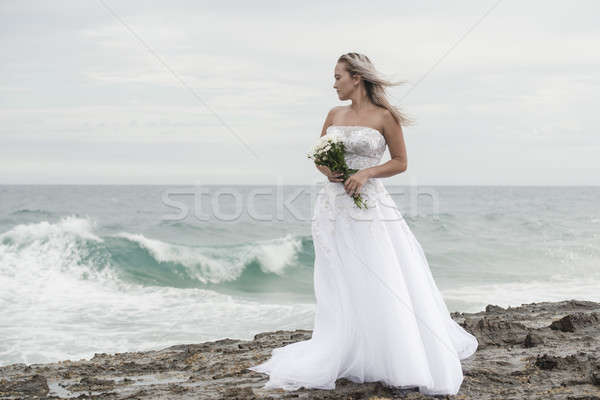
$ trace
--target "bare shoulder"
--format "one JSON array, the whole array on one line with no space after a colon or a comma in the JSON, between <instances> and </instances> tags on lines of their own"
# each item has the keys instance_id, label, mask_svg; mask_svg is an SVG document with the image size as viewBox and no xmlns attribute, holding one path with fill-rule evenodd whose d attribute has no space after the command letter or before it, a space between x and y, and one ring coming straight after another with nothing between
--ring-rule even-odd
<instances>
[{"instance_id":1,"label":"bare shoulder","mask_svg":"<svg viewBox=\"0 0 600 400\"><path fill-rule=\"evenodd\" d=\"M331 123L333 123L338 115L343 112L346 108L346 106L333 106L329 111L327 116L327 120Z\"/></svg>"},{"instance_id":2,"label":"bare shoulder","mask_svg":"<svg viewBox=\"0 0 600 400\"><path fill-rule=\"evenodd\" d=\"M328 127L334 123L336 116L339 112L344 106L334 106L334 107L330 109L327 115L322 128L321 136L325 136Z\"/></svg>"},{"instance_id":3,"label":"bare shoulder","mask_svg":"<svg viewBox=\"0 0 600 400\"><path fill-rule=\"evenodd\" d=\"M380 107L380 112L379 110L380 117L383 123L386 124L394 120L394 118L390 110L384 107Z\"/></svg>"},{"instance_id":4,"label":"bare shoulder","mask_svg":"<svg viewBox=\"0 0 600 400\"><path fill-rule=\"evenodd\" d=\"M342 105L340 106L334 106L334 107L330 109L329 114L330 115L332 116L332 119L338 114L344 111L347 107L347 106Z\"/></svg>"},{"instance_id":5,"label":"bare shoulder","mask_svg":"<svg viewBox=\"0 0 600 400\"><path fill-rule=\"evenodd\" d=\"M380 106L379 109L380 114L383 119L393 118L391 111L389 109Z\"/></svg>"},{"instance_id":6,"label":"bare shoulder","mask_svg":"<svg viewBox=\"0 0 600 400\"><path fill-rule=\"evenodd\" d=\"M383 129L384 136L393 135L403 131L402 130L401 125L397 122L392 113L388 108L384 108L381 112L381 117Z\"/></svg>"}]
</instances>

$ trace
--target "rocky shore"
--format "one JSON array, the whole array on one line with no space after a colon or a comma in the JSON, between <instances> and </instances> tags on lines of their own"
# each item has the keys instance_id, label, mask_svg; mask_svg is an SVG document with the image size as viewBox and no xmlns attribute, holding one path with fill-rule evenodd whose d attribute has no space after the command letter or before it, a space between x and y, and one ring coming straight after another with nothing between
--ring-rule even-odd
<instances>
[{"instance_id":1,"label":"rocky shore","mask_svg":"<svg viewBox=\"0 0 600 400\"><path fill-rule=\"evenodd\" d=\"M109 354L97 353L88 360L66 361L44 364L16 364L0 367L0 399L207 399L425 399L430 398L475 399L545 399L600 400L600 303L572 300L559 302L541 302L506 308L488 305L484 311L476 313L453 313L452 317L479 340L478 352L463 362L464 380L459 394L455 396L425 396L414 390L403 390L386 387L379 382L358 384L341 378L337 381L335 390L300 390L292 392L261 388L268 376L246 369L270 357L271 349L293 342L309 339L312 331L303 330L258 333L252 341L227 339L195 344L182 344L154 351Z\"/></svg>"}]
</instances>

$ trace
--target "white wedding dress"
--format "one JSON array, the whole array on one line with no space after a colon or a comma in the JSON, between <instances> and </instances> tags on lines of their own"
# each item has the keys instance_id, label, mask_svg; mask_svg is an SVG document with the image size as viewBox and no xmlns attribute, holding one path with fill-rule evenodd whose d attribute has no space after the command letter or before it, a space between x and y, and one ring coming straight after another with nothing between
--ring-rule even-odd
<instances>
[{"instance_id":1,"label":"white wedding dress","mask_svg":"<svg viewBox=\"0 0 600 400\"><path fill-rule=\"evenodd\" d=\"M423 394L457 394L464 378L460 360L473 354L479 345L477 339L454 321L433 278L423 250L406 223L387 190L378 178L370 178L360 192L369 209L359 209L344 189L343 183L326 180L316 199L312 223L312 233L315 252L314 281L316 309L312 338L273 349L270 359L248 369L270 375L264 388L281 388L288 391L304 388L334 389L336 380L344 377L357 383L379 381L386 385L402 388L417 387ZM327 128L327 135L340 137L346 145L348 167L360 169L379 164L387 145L384 137L378 130L363 126L333 125Z\"/></svg>"}]
</instances>

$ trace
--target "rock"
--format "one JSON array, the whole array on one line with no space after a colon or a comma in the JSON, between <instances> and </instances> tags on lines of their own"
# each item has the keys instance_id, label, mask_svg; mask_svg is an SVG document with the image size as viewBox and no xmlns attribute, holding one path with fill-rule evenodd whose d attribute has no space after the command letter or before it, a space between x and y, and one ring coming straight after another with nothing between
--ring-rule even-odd
<instances>
[{"instance_id":1,"label":"rock","mask_svg":"<svg viewBox=\"0 0 600 400\"><path fill-rule=\"evenodd\" d=\"M478 399L523 399L600 400L600 332L598 320L600 304L588 301L568 300L559 302L540 302L505 308L493 305L478 313L451 313L452 317L462 326L477 337L480 345L475 355L462 361L464 379L458 396L424 396L415 388L403 389L385 386L380 382L356 383L344 378L337 380L335 390L301 389L289 392L283 390L262 388L269 376L247 369L269 358L273 349L293 342L311 339L312 331L306 330L263 332L255 335L253 340L224 339L196 344L179 344L152 351L116 353L97 353L89 360L67 360L54 363L28 365L20 363L0 367L0 398L5 399L70 397L74 398L141 399L313 399L317 400L334 399L430 399L435 398ZM59 395L57 387L64 391Z\"/></svg>"},{"instance_id":2,"label":"rock","mask_svg":"<svg viewBox=\"0 0 600 400\"><path fill-rule=\"evenodd\" d=\"M257 399L257 398L253 391L250 387L239 388L235 387L231 387L225 389L221 399L236 400L248 400Z\"/></svg>"},{"instance_id":3,"label":"rock","mask_svg":"<svg viewBox=\"0 0 600 400\"><path fill-rule=\"evenodd\" d=\"M11 396L18 396L22 395L33 396L47 396L49 389L46 378L40 374L36 374L28 377L20 377L15 380L10 381L5 379L0 380L0 396L3 398Z\"/></svg>"},{"instance_id":4,"label":"rock","mask_svg":"<svg viewBox=\"0 0 600 400\"><path fill-rule=\"evenodd\" d=\"M529 331L522 323L510 321L497 316L491 317L484 316L484 317L478 320L471 332L477 336L481 346L492 345L502 346L508 344L514 345L523 343Z\"/></svg>"},{"instance_id":5,"label":"rock","mask_svg":"<svg viewBox=\"0 0 600 400\"><path fill-rule=\"evenodd\" d=\"M558 364L556 357L550 356L546 354L542 355L544 356L538 356L535 363L536 366L542 369L549 370L554 369Z\"/></svg>"},{"instance_id":6,"label":"rock","mask_svg":"<svg viewBox=\"0 0 600 400\"><path fill-rule=\"evenodd\" d=\"M500 313L505 311L505 309L499 306L489 304L489 305L486 306L485 311L487 313Z\"/></svg>"},{"instance_id":7,"label":"rock","mask_svg":"<svg viewBox=\"0 0 600 400\"><path fill-rule=\"evenodd\" d=\"M590 381L593 385L598 386L600 386L600 363L592 363L590 370Z\"/></svg>"},{"instance_id":8,"label":"rock","mask_svg":"<svg viewBox=\"0 0 600 400\"><path fill-rule=\"evenodd\" d=\"M529 332L526 336L523 344L525 348L529 348L534 347L538 345L543 344L543 340L542 336L539 335L534 333Z\"/></svg>"},{"instance_id":9,"label":"rock","mask_svg":"<svg viewBox=\"0 0 600 400\"><path fill-rule=\"evenodd\" d=\"M65 386L68 390L76 392L77 391L99 391L110 390L114 388L115 384L114 380L110 379L106 380L93 377L86 376L81 378L79 382L75 384Z\"/></svg>"},{"instance_id":10,"label":"rock","mask_svg":"<svg viewBox=\"0 0 600 400\"><path fill-rule=\"evenodd\" d=\"M577 312L568 315L558 320L551 323L550 328L554 330L559 330L565 332L573 332L577 329L586 328L584 327L595 325L597 326L600 322L600 318L599 314L594 312L592 313Z\"/></svg>"}]
</instances>

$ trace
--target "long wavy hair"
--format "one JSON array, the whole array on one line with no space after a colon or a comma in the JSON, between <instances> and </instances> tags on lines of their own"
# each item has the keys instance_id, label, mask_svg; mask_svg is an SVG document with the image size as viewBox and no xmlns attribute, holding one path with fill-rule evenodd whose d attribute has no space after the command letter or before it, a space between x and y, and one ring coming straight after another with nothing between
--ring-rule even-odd
<instances>
[{"instance_id":1,"label":"long wavy hair","mask_svg":"<svg viewBox=\"0 0 600 400\"><path fill-rule=\"evenodd\" d=\"M414 124L414 121L402 112L400 108L391 104L386 93L385 88L391 86L397 86L406 83L405 81L392 81L385 78L383 74L376 70L373 64L367 56L363 54L353 52L349 52L340 56L337 61L344 63L348 72L352 75L358 74L362 79L368 96L373 104L386 108L391 112L395 120L402 126Z\"/></svg>"}]
</instances>

